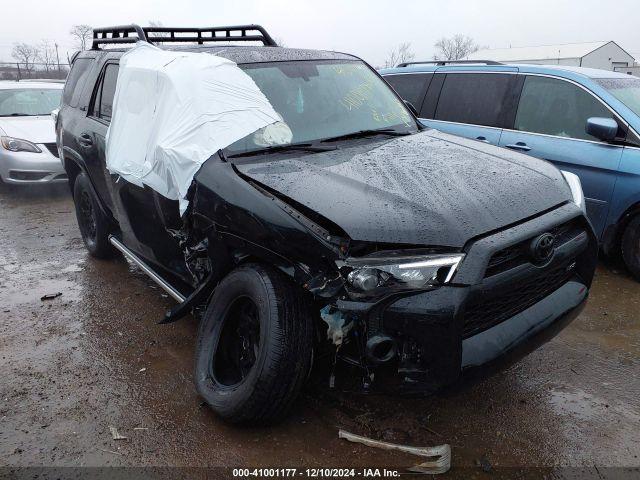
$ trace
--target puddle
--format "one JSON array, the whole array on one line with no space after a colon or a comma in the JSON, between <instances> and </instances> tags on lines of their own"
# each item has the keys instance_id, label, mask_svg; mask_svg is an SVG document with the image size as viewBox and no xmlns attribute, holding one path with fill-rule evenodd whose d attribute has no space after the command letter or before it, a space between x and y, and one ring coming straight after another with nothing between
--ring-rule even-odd
<instances>
[{"instance_id":1,"label":"puddle","mask_svg":"<svg viewBox=\"0 0 640 480\"><path fill-rule=\"evenodd\" d=\"M42 279L34 282L27 287L13 285L9 284L7 289L3 291L3 308L9 308L39 302L44 295L53 294L59 292L63 294L56 298L42 302L47 304L64 303L71 301L78 301L81 297L82 287L69 280L63 279Z\"/></svg>"}]
</instances>

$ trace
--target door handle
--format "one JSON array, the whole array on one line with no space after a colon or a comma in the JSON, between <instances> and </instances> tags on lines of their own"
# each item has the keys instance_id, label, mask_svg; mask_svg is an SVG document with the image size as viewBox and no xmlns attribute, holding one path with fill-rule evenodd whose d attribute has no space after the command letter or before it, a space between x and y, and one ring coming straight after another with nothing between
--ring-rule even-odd
<instances>
[{"instance_id":1,"label":"door handle","mask_svg":"<svg viewBox=\"0 0 640 480\"><path fill-rule=\"evenodd\" d=\"M522 142L516 142L518 143L505 145L507 149L508 148L513 150L524 151L530 151L532 147L527 146L526 143Z\"/></svg>"},{"instance_id":2,"label":"door handle","mask_svg":"<svg viewBox=\"0 0 640 480\"><path fill-rule=\"evenodd\" d=\"M490 142L486 139L487 138L483 136L479 136L475 138L480 141L485 143L489 143Z\"/></svg>"},{"instance_id":3,"label":"door handle","mask_svg":"<svg viewBox=\"0 0 640 480\"><path fill-rule=\"evenodd\" d=\"M83 146L88 147L93 145L93 141L90 135L86 133L82 133L79 137L78 139L78 143Z\"/></svg>"}]
</instances>

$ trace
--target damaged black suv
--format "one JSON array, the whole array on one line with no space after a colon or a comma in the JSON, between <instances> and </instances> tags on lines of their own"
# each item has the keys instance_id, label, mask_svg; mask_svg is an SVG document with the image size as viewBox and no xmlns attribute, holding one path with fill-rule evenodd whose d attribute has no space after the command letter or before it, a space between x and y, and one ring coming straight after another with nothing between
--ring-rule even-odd
<instances>
[{"instance_id":1,"label":"damaged black suv","mask_svg":"<svg viewBox=\"0 0 640 480\"><path fill-rule=\"evenodd\" d=\"M81 235L91 255L105 258L120 250L179 302L162 321L172 322L194 311L200 319L195 367L196 389L219 415L234 422L265 423L284 417L314 367L333 386L399 392L428 392L457 380L465 370L526 351L558 331L579 313L587 298L596 263L597 242L586 216L579 180L546 162L478 142L426 129L384 80L362 60L348 54L277 47L262 27L248 26L201 29L114 27L94 30L93 48L75 56L56 123L58 146L73 194ZM118 44L150 42L165 50L209 53L233 61L252 79L280 116L290 135L285 141L265 144L264 135L251 134L211 154L195 174L186 197L189 206L181 216L177 202L144 185L136 185L106 170L105 141L112 116L119 60L127 50ZM228 46L229 42L261 41L265 46Z\"/></svg>"}]
</instances>

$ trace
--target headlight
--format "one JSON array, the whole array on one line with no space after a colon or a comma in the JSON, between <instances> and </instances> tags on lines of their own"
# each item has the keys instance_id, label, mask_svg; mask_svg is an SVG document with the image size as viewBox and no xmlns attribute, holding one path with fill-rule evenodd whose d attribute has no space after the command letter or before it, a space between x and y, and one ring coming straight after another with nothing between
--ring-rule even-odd
<instances>
[{"instance_id":1,"label":"headlight","mask_svg":"<svg viewBox=\"0 0 640 480\"><path fill-rule=\"evenodd\" d=\"M571 190L573 198L574 203L586 214L586 210L584 196L579 177L573 173L566 171L561 171L565 179Z\"/></svg>"},{"instance_id":2,"label":"headlight","mask_svg":"<svg viewBox=\"0 0 640 480\"><path fill-rule=\"evenodd\" d=\"M346 276L349 286L365 295L370 295L395 290L412 290L427 289L450 282L465 254L434 254L421 256L401 257L395 256L386 258L378 257L349 258L344 263L348 272Z\"/></svg>"},{"instance_id":3,"label":"headlight","mask_svg":"<svg viewBox=\"0 0 640 480\"><path fill-rule=\"evenodd\" d=\"M8 150L15 152L23 151L35 153L39 153L43 151L37 146L33 143L25 140L6 136L2 136L0 139L3 147Z\"/></svg>"}]
</instances>

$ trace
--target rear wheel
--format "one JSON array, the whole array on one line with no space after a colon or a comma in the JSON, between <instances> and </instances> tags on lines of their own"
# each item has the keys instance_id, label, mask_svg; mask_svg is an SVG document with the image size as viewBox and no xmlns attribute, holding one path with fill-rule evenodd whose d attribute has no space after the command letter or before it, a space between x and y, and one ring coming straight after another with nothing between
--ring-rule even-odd
<instances>
[{"instance_id":1,"label":"rear wheel","mask_svg":"<svg viewBox=\"0 0 640 480\"><path fill-rule=\"evenodd\" d=\"M266 424L278 421L289 411L305 380L310 368L312 353L312 322L308 302L301 292L296 291L283 274L273 269L254 264L240 267L232 272L218 285L201 322L197 340L195 377L196 389L217 414L234 423Z\"/></svg>"},{"instance_id":2,"label":"rear wheel","mask_svg":"<svg viewBox=\"0 0 640 480\"><path fill-rule=\"evenodd\" d=\"M98 258L107 258L112 256L116 252L108 240L110 230L110 223L101 210L91 187L89 179L86 174L82 173L75 178L73 193L77 219L80 231L84 244L91 255Z\"/></svg>"},{"instance_id":3,"label":"rear wheel","mask_svg":"<svg viewBox=\"0 0 640 480\"><path fill-rule=\"evenodd\" d=\"M622 256L625 264L632 275L640 282L640 215L636 215L627 225L623 234L622 241Z\"/></svg>"}]
</instances>

